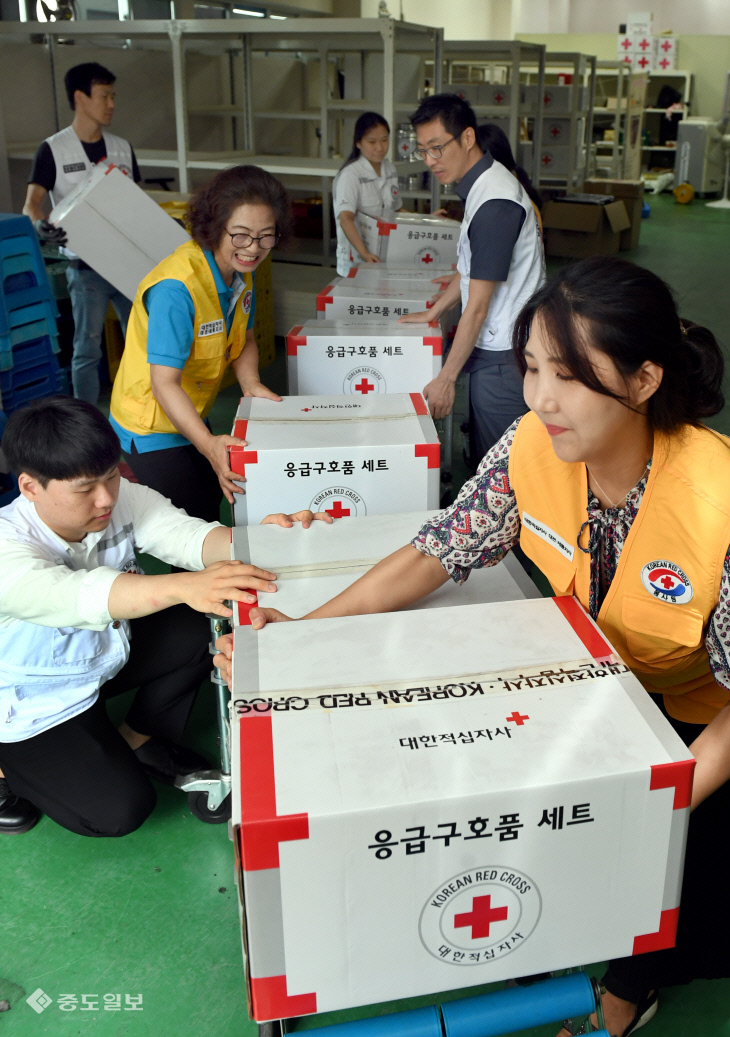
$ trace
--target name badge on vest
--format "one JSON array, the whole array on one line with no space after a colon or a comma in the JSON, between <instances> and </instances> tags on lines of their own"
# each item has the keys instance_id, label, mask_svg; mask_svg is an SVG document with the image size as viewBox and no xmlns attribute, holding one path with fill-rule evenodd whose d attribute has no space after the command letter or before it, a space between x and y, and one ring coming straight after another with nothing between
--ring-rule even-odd
<instances>
[{"instance_id":1,"label":"name badge on vest","mask_svg":"<svg viewBox=\"0 0 730 1037\"><path fill-rule=\"evenodd\" d=\"M252 291L249 288L244 294L242 301L242 310L245 315L248 315L250 312L252 303L253 295Z\"/></svg>"},{"instance_id":2,"label":"name badge on vest","mask_svg":"<svg viewBox=\"0 0 730 1037\"><path fill-rule=\"evenodd\" d=\"M522 523L524 527L553 547L565 558L570 561L573 560L575 548L557 533L524 511L522 517Z\"/></svg>"},{"instance_id":3,"label":"name badge on vest","mask_svg":"<svg viewBox=\"0 0 730 1037\"><path fill-rule=\"evenodd\" d=\"M198 333L198 337L205 337L222 333L224 329L224 323L222 319L221 319L201 324Z\"/></svg>"},{"instance_id":4,"label":"name badge on vest","mask_svg":"<svg viewBox=\"0 0 730 1037\"><path fill-rule=\"evenodd\" d=\"M63 166L63 172L68 174L80 171L85 171L87 167L82 161L81 163L75 163L67 164Z\"/></svg>"}]
</instances>

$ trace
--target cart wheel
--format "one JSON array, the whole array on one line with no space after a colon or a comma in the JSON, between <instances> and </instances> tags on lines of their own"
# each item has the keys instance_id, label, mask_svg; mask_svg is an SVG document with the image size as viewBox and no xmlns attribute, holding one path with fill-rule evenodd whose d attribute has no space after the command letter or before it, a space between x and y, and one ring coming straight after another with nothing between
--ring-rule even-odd
<instances>
[{"instance_id":1,"label":"cart wheel","mask_svg":"<svg viewBox=\"0 0 730 1037\"><path fill-rule=\"evenodd\" d=\"M258 1033L259 1037L281 1037L282 1031L280 1021L274 1020L269 1022L258 1024Z\"/></svg>"},{"instance_id":2,"label":"cart wheel","mask_svg":"<svg viewBox=\"0 0 730 1037\"><path fill-rule=\"evenodd\" d=\"M196 791L188 794L188 805L193 815L200 820L206 823L213 824L226 823L231 817L232 812L230 793L220 804L215 811L208 808L208 796L206 792Z\"/></svg>"}]
</instances>

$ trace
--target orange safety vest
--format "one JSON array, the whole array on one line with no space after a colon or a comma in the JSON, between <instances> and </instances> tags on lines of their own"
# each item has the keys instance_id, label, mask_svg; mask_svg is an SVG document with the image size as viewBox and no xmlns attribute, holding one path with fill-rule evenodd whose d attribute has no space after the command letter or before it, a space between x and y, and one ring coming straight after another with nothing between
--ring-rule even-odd
<instances>
[{"instance_id":1,"label":"orange safety vest","mask_svg":"<svg viewBox=\"0 0 730 1037\"><path fill-rule=\"evenodd\" d=\"M194 339L190 355L182 371L182 386L202 419L206 417L217 395L227 366L240 355L244 347L249 315L253 299L253 273L244 274L244 288L237 303L230 331L226 331L225 316L222 312L214 278L206 257L198 244L191 241L184 243L152 270L139 284L129 321L124 350L113 388L110 411L113 419L134 434L178 432L153 395L147 353L148 315L143 302L145 292L160 281L170 279L181 280L191 293L195 309L194 324Z\"/></svg>"},{"instance_id":2,"label":"orange safety vest","mask_svg":"<svg viewBox=\"0 0 730 1037\"><path fill-rule=\"evenodd\" d=\"M706 725L730 699L730 693L713 680L703 635L718 600L725 556L730 544L730 440L708 428L686 426L676 435L655 434L653 460L641 505L623 547L615 576L598 613L597 624L648 692L663 694L668 713L680 721ZM588 483L585 464L560 461L541 421L531 412L520 421L510 454L508 475L516 496L521 522L520 546L549 579L556 594L574 594L587 610L589 598L590 555L578 548L579 531L587 516ZM588 529L581 536L582 547L588 547Z\"/></svg>"}]
</instances>

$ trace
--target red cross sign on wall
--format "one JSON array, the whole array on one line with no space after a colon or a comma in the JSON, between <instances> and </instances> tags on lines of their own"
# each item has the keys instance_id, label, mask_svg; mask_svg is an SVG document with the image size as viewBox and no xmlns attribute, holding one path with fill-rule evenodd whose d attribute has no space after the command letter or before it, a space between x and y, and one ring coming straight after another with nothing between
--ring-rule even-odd
<instances>
[{"instance_id":1,"label":"red cross sign on wall","mask_svg":"<svg viewBox=\"0 0 730 1037\"><path fill-rule=\"evenodd\" d=\"M454 922L454 928L471 927L471 939L490 937L490 927L493 922L506 920L508 916L508 910L507 906L496 908L491 908L491 895L481 895L473 898L472 911L455 915Z\"/></svg>"},{"instance_id":2,"label":"red cross sign on wall","mask_svg":"<svg viewBox=\"0 0 730 1037\"><path fill-rule=\"evenodd\" d=\"M351 512L349 508L343 508L341 500L334 500L332 508L325 509L325 512L335 518L346 517L350 516Z\"/></svg>"}]
</instances>

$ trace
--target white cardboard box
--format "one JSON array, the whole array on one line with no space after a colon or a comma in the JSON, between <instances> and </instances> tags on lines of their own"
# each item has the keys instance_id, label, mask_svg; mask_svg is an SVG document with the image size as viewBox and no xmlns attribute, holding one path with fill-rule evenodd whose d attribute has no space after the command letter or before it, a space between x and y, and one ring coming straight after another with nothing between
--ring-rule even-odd
<instances>
[{"instance_id":1,"label":"white cardboard box","mask_svg":"<svg viewBox=\"0 0 730 1037\"><path fill-rule=\"evenodd\" d=\"M418 268L447 267L456 264L460 224L456 221L440 217L403 213L396 213L390 221L384 221L361 213L357 216L359 229L366 247L382 261L394 266Z\"/></svg>"},{"instance_id":2,"label":"white cardboard box","mask_svg":"<svg viewBox=\"0 0 730 1037\"><path fill-rule=\"evenodd\" d=\"M415 285L431 287L431 295L449 282L455 271L453 267L425 268L415 269L389 266L386 262L376 264L362 264L352 267L346 277L333 280L332 285L349 282L356 288L398 288ZM434 283L438 277L438 282Z\"/></svg>"},{"instance_id":3,"label":"white cardboard box","mask_svg":"<svg viewBox=\"0 0 730 1037\"><path fill-rule=\"evenodd\" d=\"M354 280L346 276L335 279L318 293L316 301L317 317L324 320L391 319L395 324L399 316L409 313L421 312L432 307L431 299L439 289L428 281L414 281L394 282L393 286L359 287Z\"/></svg>"},{"instance_id":4,"label":"white cardboard box","mask_svg":"<svg viewBox=\"0 0 730 1037\"><path fill-rule=\"evenodd\" d=\"M64 198L52 211L49 218L50 222L62 226L68 237L68 245L78 256L128 298L133 301L139 283L158 263L189 238L187 232L126 175L114 165L105 161L95 166L86 181Z\"/></svg>"},{"instance_id":5,"label":"white cardboard box","mask_svg":"<svg viewBox=\"0 0 730 1037\"><path fill-rule=\"evenodd\" d=\"M521 601L268 625L260 634L243 625L235 629L232 679L233 809L250 1006L257 1021L350 1007L466 987L673 946L675 937L693 766L689 752L574 598Z\"/></svg>"},{"instance_id":6,"label":"white cardboard box","mask_svg":"<svg viewBox=\"0 0 730 1037\"><path fill-rule=\"evenodd\" d=\"M442 364L443 338L439 322L428 324L398 324L396 320L352 318L348 320L311 320L292 329L287 337L287 359L288 391L290 395L319 393L328 394L362 395L409 392L421 392L430 381L437 376Z\"/></svg>"},{"instance_id":7,"label":"white cardboard box","mask_svg":"<svg viewBox=\"0 0 730 1037\"><path fill-rule=\"evenodd\" d=\"M410 542L424 523L436 513L421 511L394 515L372 515L340 519L330 525L317 521L306 531L300 525L288 530L275 525L237 526L233 528L231 557L276 573L277 593L260 595L260 604L276 608L293 618L300 618L331 599L349 586L378 561ZM501 564L473 571L465 585L459 586L450 580L417 604L413 608L429 608L540 597L539 592L513 554L509 553ZM234 608L234 625L247 624L251 605L239 603Z\"/></svg>"},{"instance_id":8,"label":"white cardboard box","mask_svg":"<svg viewBox=\"0 0 730 1037\"><path fill-rule=\"evenodd\" d=\"M245 494L235 494L234 524L258 524L268 513L300 510L329 511L336 517L372 514L389 514L439 506L440 446L435 427L422 396L416 393L379 395L374 393L366 396L316 395L285 397L281 403L259 398L245 398L240 401L232 434L247 441L247 446L228 448L232 472L245 480Z\"/></svg>"},{"instance_id":9,"label":"white cardboard box","mask_svg":"<svg viewBox=\"0 0 730 1037\"><path fill-rule=\"evenodd\" d=\"M678 69L678 37L654 36L652 40L651 61L651 71L658 73L666 73Z\"/></svg>"}]
</instances>

